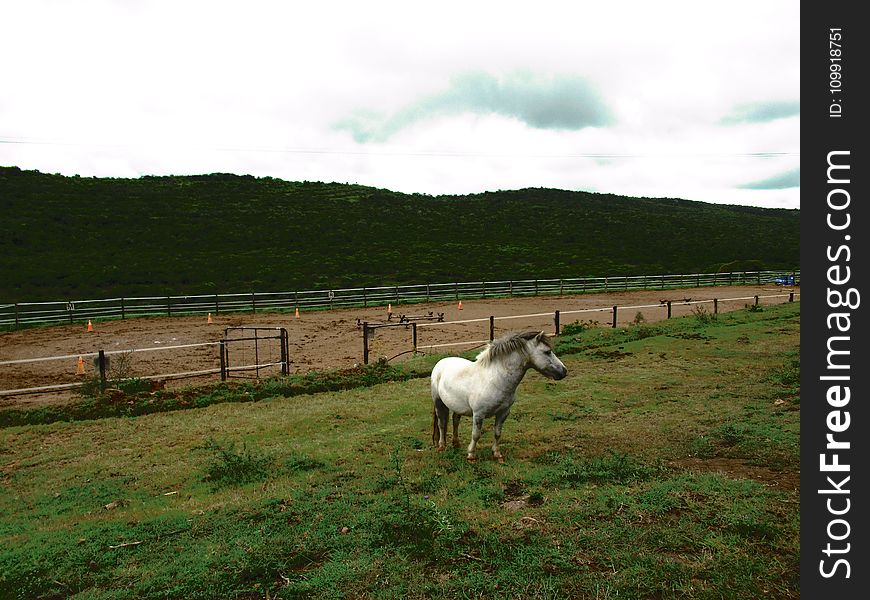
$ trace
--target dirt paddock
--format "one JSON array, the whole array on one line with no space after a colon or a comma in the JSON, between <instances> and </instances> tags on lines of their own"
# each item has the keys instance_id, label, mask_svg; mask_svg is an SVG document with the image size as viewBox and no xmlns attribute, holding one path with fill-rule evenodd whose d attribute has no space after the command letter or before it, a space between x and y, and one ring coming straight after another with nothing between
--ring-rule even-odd
<instances>
[{"instance_id":1,"label":"dirt paddock","mask_svg":"<svg viewBox=\"0 0 870 600\"><path fill-rule=\"evenodd\" d=\"M362 330L357 321L387 323L387 306L302 312L297 319L293 313L267 312L213 315L213 323L208 323L206 315L146 318L94 322L94 331L89 333L83 324L43 327L0 333L0 361L86 354L102 350L106 352L216 342L222 338L226 327L284 327L289 333L289 367L291 373L350 367L363 362ZM485 342L489 336L489 316L495 316L495 335L518 329L554 330L553 312L560 310L562 326L577 321L610 325L613 305L619 306L617 325L627 325L642 316L644 322L653 322L667 318L666 300L672 302L672 316L690 315L697 305L687 303L717 298L720 313L745 307L758 294L761 305L787 302L790 288L767 286L734 286L514 298L463 300L461 311L457 302L445 302L392 306L393 322L401 315L416 316L443 313L445 324L427 320L418 321L418 347L457 342ZM128 375L142 377L217 368L219 364L218 345L128 354ZM88 376L77 375L77 358L0 366L0 391L77 382ZM401 361L412 347L410 327L379 328L370 339L370 362L381 357ZM0 407L24 407L66 402L78 397L71 391L18 395L0 395ZM218 379L218 375L166 381L167 386L195 385ZM260 351L259 362L274 360L277 346L265 344ZM440 352L459 352L478 345L473 343L423 351ZM93 374L95 366L90 358L86 361L86 373ZM445 322L484 319L478 322L451 324ZM601 309L600 311L570 314L576 310ZM263 371L263 376L277 373L274 367ZM547 313L522 319L506 317ZM233 356L245 364L249 356ZM713 304L702 304L710 313ZM654 305L646 308L627 308L640 305Z\"/></svg>"}]
</instances>

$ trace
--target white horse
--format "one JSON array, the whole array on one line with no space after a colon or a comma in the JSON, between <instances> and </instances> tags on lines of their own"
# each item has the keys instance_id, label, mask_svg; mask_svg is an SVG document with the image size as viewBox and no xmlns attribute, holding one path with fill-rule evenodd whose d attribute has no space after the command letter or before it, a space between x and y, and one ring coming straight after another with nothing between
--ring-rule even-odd
<instances>
[{"instance_id":1,"label":"white horse","mask_svg":"<svg viewBox=\"0 0 870 600\"><path fill-rule=\"evenodd\" d=\"M458 428L461 415L472 416L472 436L466 459L471 462L476 460L475 451L482 432L483 419L495 415L493 457L500 462L505 462L498 446L503 424L509 413L516 397L516 389L530 367L548 377L558 381L567 375L567 369L553 352L552 340L543 332L525 332L507 334L493 341L472 361L459 357L444 358L435 365L431 375L431 391L434 404L433 415L433 442L441 452L445 449L447 423L449 411L453 411L453 446L459 448Z\"/></svg>"}]
</instances>

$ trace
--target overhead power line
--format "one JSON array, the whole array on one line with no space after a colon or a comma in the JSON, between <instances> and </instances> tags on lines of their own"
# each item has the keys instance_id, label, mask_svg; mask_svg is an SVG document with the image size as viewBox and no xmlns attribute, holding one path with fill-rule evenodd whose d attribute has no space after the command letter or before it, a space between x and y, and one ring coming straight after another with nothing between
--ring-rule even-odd
<instances>
[{"instance_id":1,"label":"overhead power line","mask_svg":"<svg viewBox=\"0 0 870 600\"><path fill-rule=\"evenodd\" d=\"M557 153L504 153L454 151L422 151L379 149L296 148L286 147L226 146L215 145L171 144L174 149L181 148L221 152L241 152L325 155L384 156L436 157L529 158L647 159L728 158L771 158L791 156L796 157L800 156L800 152L770 152L656 153L575 152ZM127 149L155 148L166 149L167 144L113 144L93 142L46 140L27 138L0 136L0 144L50 146L63 146Z\"/></svg>"}]
</instances>

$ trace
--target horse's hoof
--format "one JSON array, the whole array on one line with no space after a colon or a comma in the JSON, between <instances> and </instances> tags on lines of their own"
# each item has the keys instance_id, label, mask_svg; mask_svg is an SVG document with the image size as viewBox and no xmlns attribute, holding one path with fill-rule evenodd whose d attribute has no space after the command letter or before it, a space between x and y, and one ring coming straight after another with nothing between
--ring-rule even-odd
<instances>
[{"instance_id":1,"label":"horse's hoof","mask_svg":"<svg viewBox=\"0 0 870 600\"><path fill-rule=\"evenodd\" d=\"M438 446L436 449L437 452L444 452L446 448L443 446Z\"/></svg>"},{"instance_id":2,"label":"horse's hoof","mask_svg":"<svg viewBox=\"0 0 870 600\"><path fill-rule=\"evenodd\" d=\"M497 456L496 459L499 464L505 464L505 460L503 456Z\"/></svg>"},{"instance_id":3,"label":"horse's hoof","mask_svg":"<svg viewBox=\"0 0 870 600\"><path fill-rule=\"evenodd\" d=\"M473 456L468 456L467 458L467 462L472 464L477 462L477 458Z\"/></svg>"}]
</instances>

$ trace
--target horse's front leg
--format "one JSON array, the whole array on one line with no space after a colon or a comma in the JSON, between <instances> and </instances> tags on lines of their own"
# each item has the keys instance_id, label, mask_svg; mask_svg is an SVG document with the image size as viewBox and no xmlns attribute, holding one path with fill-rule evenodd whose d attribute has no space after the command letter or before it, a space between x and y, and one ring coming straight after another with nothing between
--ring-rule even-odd
<instances>
[{"instance_id":1,"label":"horse's front leg","mask_svg":"<svg viewBox=\"0 0 870 600\"><path fill-rule=\"evenodd\" d=\"M501 412L496 413L494 427L494 441L492 446L493 456L499 463L504 463L503 455L500 452L498 444L502 431L502 427L511 410L508 408Z\"/></svg>"},{"instance_id":2,"label":"horse's front leg","mask_svg":"<svg viewBox=\"0 0 870 600\"><path fill-rule=\"evenodd\" d=\"M467 460L470 462L475 462L476 458L475 453L477 444L482 434L483 423L484 417L475 413L472 417L472 430L471 441L468 449Z\"/></svg>"}]
</instances>

